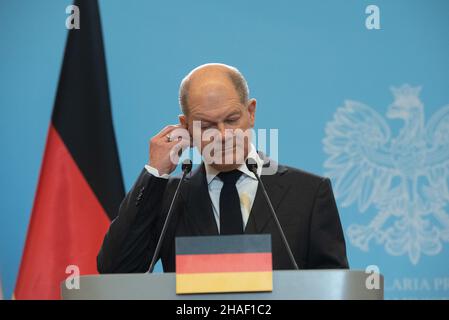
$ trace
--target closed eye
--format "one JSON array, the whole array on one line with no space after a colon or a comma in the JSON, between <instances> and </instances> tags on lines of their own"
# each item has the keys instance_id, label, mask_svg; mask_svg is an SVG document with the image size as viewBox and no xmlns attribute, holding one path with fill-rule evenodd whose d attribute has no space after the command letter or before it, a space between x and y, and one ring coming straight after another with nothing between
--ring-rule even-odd
<instances>
[{"instance_id":1,"label":"closed eye","mask_svg":"<svg viewBox=\"0 0 449 320\"><path fill-rule=\"evenodd\" d=\"M238 117L234 118L232 118L225 120L229 123L233 123L237 122L240 118Z\"/></svg>"},{"instance_id":2,"label":"closed eye","mask_svg":"<svg viewBox=\"0 0 449 320\"><path fill-rule=\"evenodd\" d=\"M212 123L208 122L202 122L201 124L201 128L204 129L210 128L212 127Z\"/></svg>"}]
</instances>

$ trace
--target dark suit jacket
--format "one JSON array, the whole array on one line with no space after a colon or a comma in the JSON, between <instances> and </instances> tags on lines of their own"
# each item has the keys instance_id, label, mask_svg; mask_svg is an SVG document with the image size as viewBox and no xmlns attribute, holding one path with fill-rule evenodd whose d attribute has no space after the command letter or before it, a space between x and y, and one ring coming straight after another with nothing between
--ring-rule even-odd
<instances>
[{"instance_id":1,"label":"dark suit jacket","mask_svg":"<svg viewBox=\"0 0 449 320\"><path fill-rule=\"evenodd\" d=\"M299 269L332 268L348 268L344 238L337 208L329 179L321 177L290 167L279 165L277 174L261 176L292 250ZM153 177L144 168L134 185L121 204L117 218L112 222L97 258L98 272L103 273L135 273L147 271L165 218L179 178L175 176L168 179ZM214 217L207 185L204 164L195 170L188 174L181 188L179 200L174 207L174 213L161 249L160 255L165 272L175 272L175 246L174 237L179 236L192 236L219 235ZM273 269L292 269L292 266L259 185L250 215L245 230L246 234L269 233L272 237Z\"/></svg>"}]
</instances>

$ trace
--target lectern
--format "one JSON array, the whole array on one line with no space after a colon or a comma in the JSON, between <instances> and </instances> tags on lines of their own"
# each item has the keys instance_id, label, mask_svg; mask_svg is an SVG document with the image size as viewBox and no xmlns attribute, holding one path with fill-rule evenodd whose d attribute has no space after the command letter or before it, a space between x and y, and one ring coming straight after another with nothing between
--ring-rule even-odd
<instances>
[{"instance_id":1,"label":"lectern","mask_svg":"<svg viewBox=\"0 0 449 320\"><path fill-rule=\"evenodd\" d=\"M381 300L384 296L384 281L383 276L379 275L379 286L370 286L368 277L374 275L356 270L288 270L284 271L273 271L273 292L242 293L195 294L176 295L176 278L174 273L130 274L90 275L80 277L80 289L67 289L65 282L61 283L62 298L66 300L84 299L89 300L108 299L132 299L138 300L145 299L168 300L172 299L179 300L186 299L197 300L255 300L259 299L266 300L339 300Z\"/></svg>"}]
</instances>

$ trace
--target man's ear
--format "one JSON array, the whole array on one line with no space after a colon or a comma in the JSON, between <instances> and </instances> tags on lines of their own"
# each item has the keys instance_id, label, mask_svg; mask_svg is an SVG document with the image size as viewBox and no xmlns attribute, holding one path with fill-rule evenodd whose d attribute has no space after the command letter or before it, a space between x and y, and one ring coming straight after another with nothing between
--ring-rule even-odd
<instances>
[{"instance_id":1,"label":"man's ear","mask_svg":"<svg viewBox=\"0 0 449 320\"><path fill-rule=\"evenodd\" d=\"M178 116L179 122L182 126L188 130L188 122L186 116L183 114L179 114Z\"/></svg>"},{"instance_id":2,"label":"man's ear","mask_svg":"<svg viewBox=\"0 0 449 320\"><path fill-rule=\"evenodd\" d=\"M250 118L250 124L251 128L253 128L255 123L256 103L257 105L256 99L253 98L248 101L248 105L247 106Z\"/></svg>"},{"instance_id":3,"label":"man's ear","mask_svg":"<svg viewBox=\"0 0 449 320\"><path fill-rule=\"evenodd\" d=\"M180 123L182 127L184 127L187 131L189 130L189 126L187 118L184 114L179 114L178 117ZM189 132L190 138L190 147L193 147L193 139Z\"/></svg>"}]
</instances>

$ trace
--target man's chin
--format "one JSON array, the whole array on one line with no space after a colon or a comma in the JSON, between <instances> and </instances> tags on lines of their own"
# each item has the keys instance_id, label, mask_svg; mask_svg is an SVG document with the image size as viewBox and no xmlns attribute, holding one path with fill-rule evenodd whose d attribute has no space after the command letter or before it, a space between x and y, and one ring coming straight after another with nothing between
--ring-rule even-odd
<instances>
[{"instance_id":1,"label":"man's chin","mask_svg":"<svg viewBox=\"0 0 449 320\"><path fill-rule=\"evenodd\" d=\"M242 165L240 164L216 164L214 163L210 165L218 171L223 172L231 171L236 169L240 167Z\"/></svg>"},{"instance_id":2,"label":"man's chin","mask_svg":"<svg viewBox=\"0 0 449 320\"><path fill-rule=\"evenodd\" d=\"M208 158L207 163L214 168L219 171L223 171L224 172L234 170L240 167L244 163L245 155L245 151L239 151L244 153L242 154L240 153L236 154L237 152L236 147L230 150L226 150L222 152L222 156L217 159L212 158Z\"/></svg>"}]
</instances>

